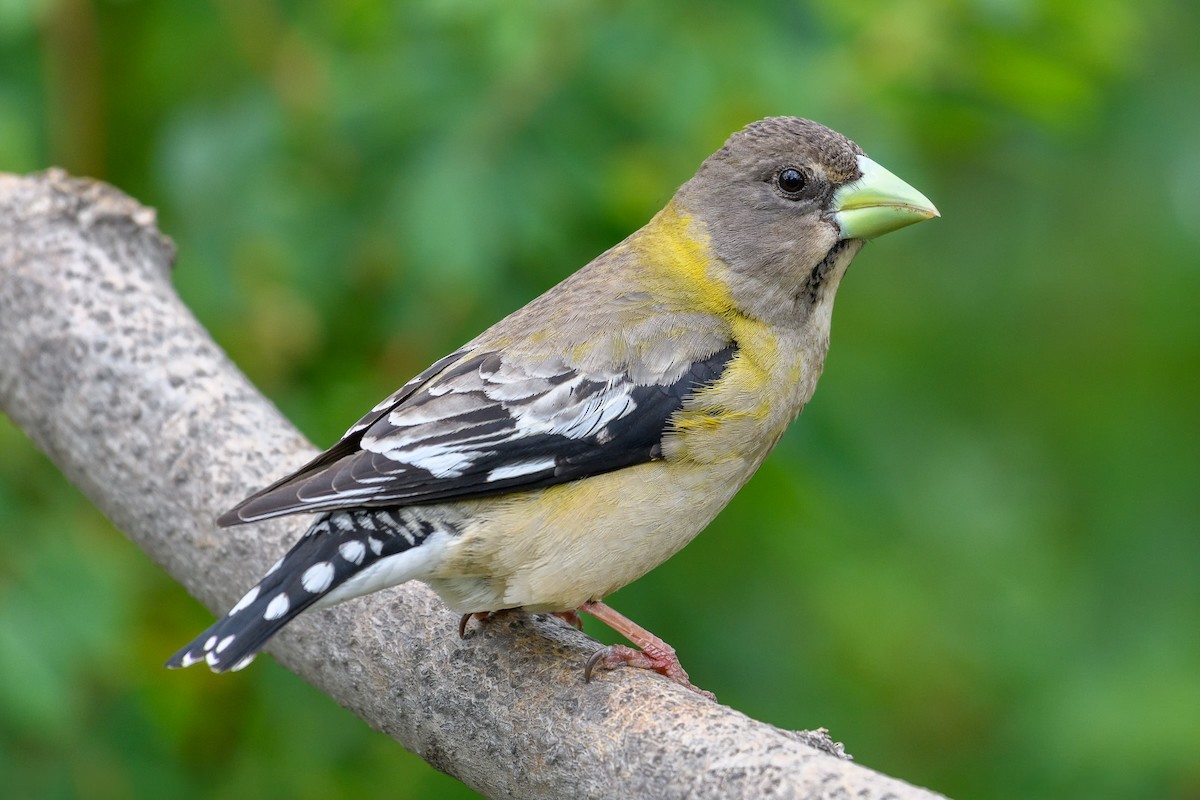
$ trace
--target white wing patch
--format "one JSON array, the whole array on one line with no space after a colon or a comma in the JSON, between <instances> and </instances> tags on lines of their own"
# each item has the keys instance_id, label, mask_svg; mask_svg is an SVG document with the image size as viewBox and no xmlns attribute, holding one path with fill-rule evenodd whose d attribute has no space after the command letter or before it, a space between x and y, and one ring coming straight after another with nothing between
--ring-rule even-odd
<instances>
[{"instance_id":1,"label":"white wing patch","mask_svg":"<svg viewBox=\"0 0 1200 800\"><path fill-rule=\"evenodd\" d=\"M528 372L502 361L498 370L488 371L484 366L433 385L385 417L388 429L377 434L370 430L362 440L362 449L379 453L397 462L424 469L436 478L461 478L480 462L495 456L499 446L517 444L524 439L547 435L579 439L595 436L606 425L637 410L637 403L631 395L634 386L625 375L611 376L601 382L573 371L562 363L540 364ZM526 475L554 467L554 458L540 458L499 465L487 471L485 480L493 481Z\"/></svg>"},{"instance_id":2,"label":"white wing patch","mask_svg":"<svg viewBox=\"0 0 1200 800\"><path fill-rule=\"evenodd\" d=\"M390 437L384 441L390 446L376 450L370 447L365 448L382 454L395 461L424 469L436 478L454 478L461 477L474 460L475 453L459 449L454 442L443 445L423 445L420 438L414 436L397 442ZM370 487L365 487L357 491L361 493L371 493Z\"/></svg>"},{"instance_id":3,"label":"white wing patch","mask_svg":"<svg viewBox=\"0 0 1200 800\"><path fill-rule=\"evenodd\" d=\"M497 481L530 474L553 468L555 464L555 459L549 458L541 460L515 463L493 469L487 473L487 481Z\"/></svg>"},{"instance_id":4,"label":"white wing patch","mask_svg":"<svg viewBox=\"0 0 1200 800\"><path fill-rule=\"evenodd\" d=\"M605 426L614 420L633 412L636 408L636 403L626 391L628 384L624 382L609 381L602 392L585 397L583 402L565 406L551 413L545 423L533 414L518 421L518 429L532 434L539 433L559 434L578 439L594 435ZM547 397L534 404L535 408Z\"/></svg>"}]
</instances>

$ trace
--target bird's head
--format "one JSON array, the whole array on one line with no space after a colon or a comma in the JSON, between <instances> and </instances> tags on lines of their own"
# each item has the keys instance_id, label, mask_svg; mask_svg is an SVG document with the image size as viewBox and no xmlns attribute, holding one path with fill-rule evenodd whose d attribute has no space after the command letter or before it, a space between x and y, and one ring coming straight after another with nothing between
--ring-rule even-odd
<instances>
[{"instance_id":1,"label":"bird's head","mask_svg":"<svg viewBox=\"0 0 1200 800\"><path fill-rule=\"evenodd\" d=\"M684 214L704 230L712 253L726 263L733 273L730 287L745 312L762 319L780 321L805 317L824 299L830 300L846 267L865 240L938 215L936 208L922 194L867 157L857 144L831 129L808 120L791 117L762 119L733 134L721 149L705 160L695 176L681 187L675 199Z\"/></svg>"}]
</instances>

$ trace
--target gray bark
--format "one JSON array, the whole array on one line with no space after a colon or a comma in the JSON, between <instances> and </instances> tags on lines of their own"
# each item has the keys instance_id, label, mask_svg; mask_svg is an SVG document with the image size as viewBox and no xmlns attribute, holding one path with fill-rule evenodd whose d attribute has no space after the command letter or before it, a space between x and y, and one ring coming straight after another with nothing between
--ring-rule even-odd
<instances>
[{"instance_id":1,"label":"gray bark","mask_svg":"<svg viewBox=\"0 0 1200 800\"><path fill-rule=\"evenodd\" d=\"M156 229L154 212L108 186L52 171L27 177L0 174L0 407L119 528L214 612L224 612L305 529L303 516L220 531L212 521L219 512L312 456L315 450L241 374L181 303L169 281L174 245ZM489 797L552 798L635 797L672 798L851 797L931 798L938 796L837 757L838 747L820 734L790 732L763 724L641 670L615 670L584 686L580 667L597 644L554 619L505 613L460 641L455 618L425 586L414 583L296 620L267 648L281 663L411 751ZM181 643L196 632L180 630Z\"/></svg>"}]
</instances>

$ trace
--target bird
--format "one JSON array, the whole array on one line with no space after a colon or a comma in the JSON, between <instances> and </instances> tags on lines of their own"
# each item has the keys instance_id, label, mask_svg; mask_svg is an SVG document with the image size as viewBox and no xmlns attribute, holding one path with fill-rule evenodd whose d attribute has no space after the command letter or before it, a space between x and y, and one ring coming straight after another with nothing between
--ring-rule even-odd
<instances>
[{"instance_id":1,"label":"bird","mask_svg":"<svg viewBox=\"0 0 1200 800\"><path fill-rule=\"evenodd\" d=\"M645 226L400 387L352 425L337 443L302 467L246 498L216 520L223 527L311 511L320 515L287 553L222 617L167 661L168 668L204 663L215 672L242 669L295 616L415 579L428 584L466 622L508 609L555 614L577 626L579 611L595 617L634 644L602 646L585 662L585 683L599 670L628 666L651 670L697 692L673 647L604 603L604 598L650 571L689 543L749 480L812 396L828 351L833 297L849 265L867 240L940 214L925 196L870 158L849 138L812 120L768 116L732 134Z\"/></svg>"}]
</instances>

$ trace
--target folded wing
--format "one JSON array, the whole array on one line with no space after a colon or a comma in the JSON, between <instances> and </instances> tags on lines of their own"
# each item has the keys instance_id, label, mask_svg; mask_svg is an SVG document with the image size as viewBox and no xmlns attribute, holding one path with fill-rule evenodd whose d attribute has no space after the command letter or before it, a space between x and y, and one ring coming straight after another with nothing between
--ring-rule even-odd
<instances>
[{"instance_id":1,"label":"folded wing","mask_svg":"<svg viewBox=\"0 0 1200 800\"><path fill-rule=\"evenodd\" d=\"M660 383L636 383L627 372L583 373L556 357L537 363L506 360L501 352L455 354L437 363L367 414L335 446L292 475L255 494L221 517L221 524L234 524L294 513L369 506L403 505L468 498L557 484L661 458L661 439L686 398L718 379L735 352L730 345L686 366L682 374Z\"/></svg>"}]
</instances>

